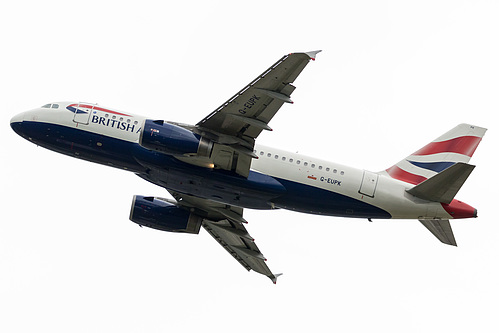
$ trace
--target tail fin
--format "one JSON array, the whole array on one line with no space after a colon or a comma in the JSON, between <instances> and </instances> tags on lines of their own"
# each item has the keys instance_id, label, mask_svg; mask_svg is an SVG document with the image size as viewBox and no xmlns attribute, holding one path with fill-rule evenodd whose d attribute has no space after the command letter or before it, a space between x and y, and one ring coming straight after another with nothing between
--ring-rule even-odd
<instances>
[{"instance_id":1,"label":"tail fin","mask_svg":"<svg viewBox=\"0 0 499 333\"><path fill-rule=\"evenodd\" d=\"M479 144L487 129L467 124L460 124L422 148L393 166L379 173L386 174L393 178L412 184L417 185L449 168L457 163L467 163L472 156Z\"/></svg>"}]
</instances>

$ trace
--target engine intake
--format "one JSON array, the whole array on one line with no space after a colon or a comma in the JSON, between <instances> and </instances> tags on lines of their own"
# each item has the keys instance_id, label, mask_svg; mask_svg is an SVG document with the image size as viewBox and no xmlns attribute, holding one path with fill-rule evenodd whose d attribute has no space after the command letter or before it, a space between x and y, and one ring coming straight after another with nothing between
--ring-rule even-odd
<instances>
[{"instance_id":1,"label":"engine intake","mask_svg":"<svg viewBox=\"0 0 499 333\"><path fill-rule=\"evenodd\" d=\"M158 151L164 153L174 155L188 155L209 156L213 145L211 141L200 136L185 128L165 122L161 120L157 120L145 119L139 139L139 144L145 148Z\"/></svg>"},{"instance_id":2,"label":"engine intake","mask_svg":"<svg viewBox=\"0 0 499 333\"><path fill-rule=\"evenodd\" d=\"M135 195L133 199L130 215L130 220L140 225L163 231L197 234L198 235L203 218L179 207L172 203L160 198Z\"/></svg>"}]
</instances>

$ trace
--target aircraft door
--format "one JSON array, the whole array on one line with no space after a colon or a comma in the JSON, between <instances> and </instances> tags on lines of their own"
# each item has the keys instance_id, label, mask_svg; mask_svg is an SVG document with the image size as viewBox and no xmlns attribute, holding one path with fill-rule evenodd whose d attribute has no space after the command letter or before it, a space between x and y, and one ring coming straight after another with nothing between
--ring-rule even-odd
<instances>
[{"instance_id":1,"label":"aircraft door","mask_svg":"<svg viewBox=\"0 0 499 333\"><path fill-rule=\"evenodd\" d=\"M77 123L88 125L89 123L90 116L92 113L94 107L93 105L85 104L81 104L81 103L75 106L76 110L74 114L74 118L73 121Z\"/></svg>"},{"instance_id":2,"label":"aircraft door","mask_svg":"<svg viewBox=\"0 0 499 333\"><path fill-rule=\"evenodd\" d=\"M370 197L374 197L375 192L378 180L378 174L368 171L364 171L364 173L360 189L359 188L359 193Z\"/></svg>"}]
</instances>

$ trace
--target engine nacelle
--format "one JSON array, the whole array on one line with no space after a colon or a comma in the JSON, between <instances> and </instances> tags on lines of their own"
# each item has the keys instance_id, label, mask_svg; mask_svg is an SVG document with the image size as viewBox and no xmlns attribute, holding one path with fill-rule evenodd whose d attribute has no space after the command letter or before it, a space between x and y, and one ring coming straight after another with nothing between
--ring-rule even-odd
<instances>
[{"instance_id":1,"label":"engine nacelle","mask_svg":"<svg viewBox=\"0 0 499 333\"><path fill-rule=\"evenodd\" d=\"M147 197L136 195L133 199L130 215L130 220L140 225L164 231L198 234L203 218L179 207L174 204L169 202L164 199L153 197Z\"/></svg>"},{"instance_id":2,"label":"engine nacelle","mask_svg":"<svg viewBox=\"0 0 499 333\"><path fill-rule=\"evenodd\" d=\"M139 144L145 148L173 155L182 155L186 156L190 155L209 156L213 145L211 141L182 127L167 123L161 120L157 120L145 119L139 139Z\"/></svg>"}]
</instances>

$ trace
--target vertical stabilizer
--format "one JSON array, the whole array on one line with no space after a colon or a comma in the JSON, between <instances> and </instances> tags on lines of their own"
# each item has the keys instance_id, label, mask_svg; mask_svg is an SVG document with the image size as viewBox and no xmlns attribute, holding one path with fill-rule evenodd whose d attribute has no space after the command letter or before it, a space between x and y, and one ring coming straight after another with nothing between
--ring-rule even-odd
<instances>
[{"instance_id":1,"label":"vertical stabilizer","mask_svg":"<svg viewBox=\"0 0 499 333\"><path fill-rule=\"evenodd\" d=\"M436 175L459 162L468 163L479 144L486 131L484 128L467 124L460 124L454 128L388 169L384 170L379 174L386 174L393 178L416 185Z\"/></svg>"}]
</instances>

